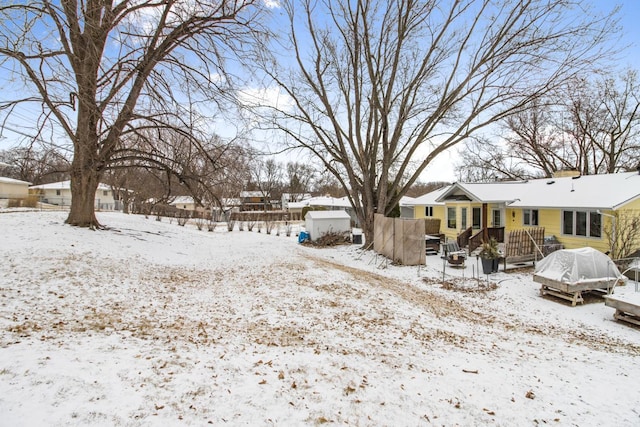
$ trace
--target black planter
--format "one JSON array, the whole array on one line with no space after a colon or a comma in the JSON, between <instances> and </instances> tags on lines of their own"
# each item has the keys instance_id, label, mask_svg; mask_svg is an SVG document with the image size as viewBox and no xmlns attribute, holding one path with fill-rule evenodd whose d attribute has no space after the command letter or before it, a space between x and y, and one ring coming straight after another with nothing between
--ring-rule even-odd
<instances>
[{"instance_id":1,"label":"black planter","mask_svg":"<svg viewBox=\"0 0 640 427\"><path fill-rule=\"evenodd\" d=\"M500 259L496 258L492 260L493 262L492 264L493 272L498 272L499 268L499 260Z\"/></svg>"},{"instance_id":2,"label":"black planter","mask_svg":"<svg viewBox=\"0 0 640 427\"><path fill-rule=\"evenodd\" d=\"M484 275L485 274L491 274L493 271L493 259L485 258L481 258L482 266Z\"/></svg>"}]
</instances>

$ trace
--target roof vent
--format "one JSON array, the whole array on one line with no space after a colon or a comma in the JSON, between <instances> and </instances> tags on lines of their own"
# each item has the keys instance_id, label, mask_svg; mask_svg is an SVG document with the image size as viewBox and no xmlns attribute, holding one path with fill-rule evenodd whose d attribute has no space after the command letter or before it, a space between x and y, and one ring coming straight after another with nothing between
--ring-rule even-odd
<instances>
[{"instance_id":1,"label":"roof vent","mask_svg":"<svg viewBox=\"0 0 640 427\"><path fill-rule=\"evenodd\" d=\"M575 180L580 178L582 176L580 175L576 175L578 176L573 176L572 179Z\"/></svg>"},{"instance_id":2,"label":"roof vent","mask_svg":"<svg viewBox=\"0 0 640 427\"><path fill-rule=\"evenodd\" d=\"M555 181L553 180L549 180L551 181L547 181L547 185L550 185L555 183Z\"/></svg>"}]
</instances>

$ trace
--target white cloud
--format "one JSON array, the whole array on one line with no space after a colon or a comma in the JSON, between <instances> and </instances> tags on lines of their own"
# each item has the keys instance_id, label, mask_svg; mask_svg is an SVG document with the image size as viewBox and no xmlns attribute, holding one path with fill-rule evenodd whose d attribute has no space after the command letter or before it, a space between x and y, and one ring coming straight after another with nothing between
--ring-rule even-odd
<instances>
[{"instance_id":1,"label":"white cloud","mask_svg":"<svg viewBox=\"0 0 640 427\"><path fill-rule=\"evenodd\" d=\"M268 88L245 88L240 93L240 100L249 107L270 107L277 108L281 110L289 110L294 104L292 98L278 88L274 87Z\"/></svg>"},{"instance_id":2,"label":"white cloud","mask_svg":"<svg viewBox=\"0 0 640 427\"><path fill-rule=\"evenodd\" d=\"M272 9L280 8L281 7L280 2L279 0L264 0L264 4L267 8Z\"/></svg>"}]
</instances>

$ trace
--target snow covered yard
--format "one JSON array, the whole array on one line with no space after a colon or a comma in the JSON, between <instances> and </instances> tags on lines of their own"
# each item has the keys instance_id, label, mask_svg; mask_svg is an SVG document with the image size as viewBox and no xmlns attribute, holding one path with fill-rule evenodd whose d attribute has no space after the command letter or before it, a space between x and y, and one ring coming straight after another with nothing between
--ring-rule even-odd
<instances>
[{"instance_id":1,"label":"snow covered yard","mask_svg":"<svg viewBox=\"0 0 640 427\"><path fill-rule=\"evenodd\" d=\"M440 257L429 257L427 268L390 266L354 245L321 250L298 245L295 238L219 228L212 233L140 216L105 213L97 215L109 230L93 231L64 226L65 213L47 212L0 213L0 425L358 425L362 426L475 425L589 425L640 426L640 330L613 321L613 311L599 299L577 307L541 297L530 273L497 273L486 283L447 276L447 285L442 286ZM633 283L615 292L634 292ZM447 269L447 274L462 276L462 270ZM469 278L472 261L463 274Z\"/></svg>"}]
</instances>

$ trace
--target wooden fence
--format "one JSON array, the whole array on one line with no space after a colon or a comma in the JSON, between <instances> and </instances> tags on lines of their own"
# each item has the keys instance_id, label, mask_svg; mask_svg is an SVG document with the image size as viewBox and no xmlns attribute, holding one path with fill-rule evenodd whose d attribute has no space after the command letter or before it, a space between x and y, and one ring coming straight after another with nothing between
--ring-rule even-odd
<instances>
[{"instance_id":1,"label":"wooden fence","mask_svg":"<svg viewBox=\"0 0 640 427\"><path fill-rule=\"evenodd\" d=\"M390 259L399 264L406 265L420 265L425 264L426 260L425 247L425 227L424 220L418 219L417 220L397 218L387 218L380 214L376 214L374 218L374 251Z\"/></svg>"},{"instance_id":2,"label":"wooden fence","mask_svg":"<svg viewBox=\"0 0 640 427\"><path fill-rule=\"evenodd\" d=\"M508 233L507 239L505 246L504 256L510 258L528 256L537 257L538 260L544 256L540 251L544 243L544 227L538 227L536 228L513 230Z\"/></svg>"}]
</instances>

